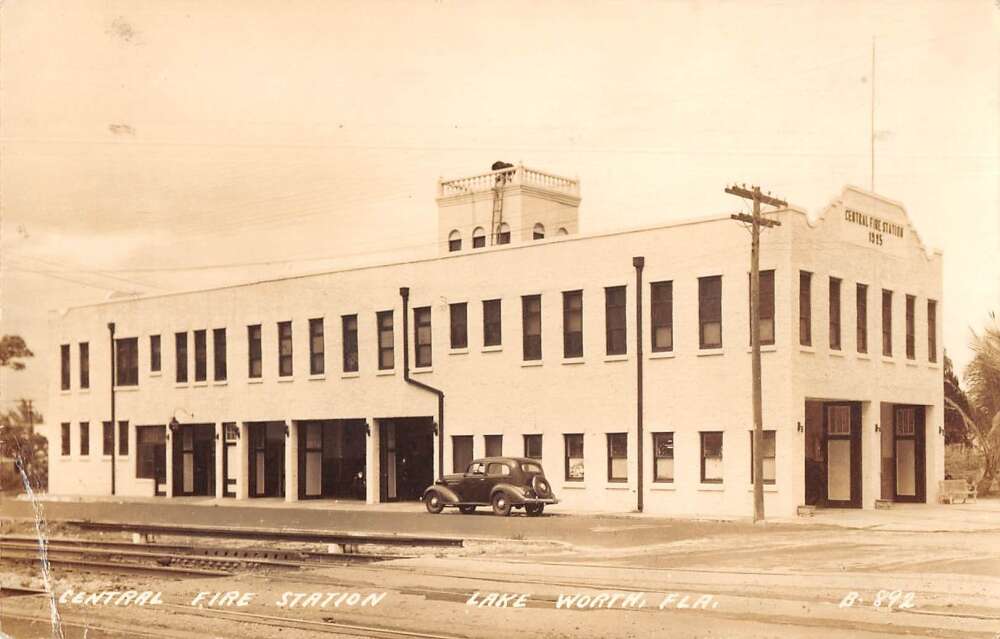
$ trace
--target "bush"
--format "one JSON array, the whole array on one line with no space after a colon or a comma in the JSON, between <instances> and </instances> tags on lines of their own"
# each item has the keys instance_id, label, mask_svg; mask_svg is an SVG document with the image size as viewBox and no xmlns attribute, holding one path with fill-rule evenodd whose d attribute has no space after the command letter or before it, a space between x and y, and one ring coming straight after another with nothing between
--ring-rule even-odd
<instances>
[{"instance_id":1,"label":"bush","mask_svg":"<svg viewBox=\"0 0 1000 639\"><path fill-rule=\"evenodd\" d=\"M982 453L976 449L959 444L950 444L945 446L945 476L954 479L965 479L974 485L979 481L983 474L984 460Z\"/></svg>"}]
</instances>

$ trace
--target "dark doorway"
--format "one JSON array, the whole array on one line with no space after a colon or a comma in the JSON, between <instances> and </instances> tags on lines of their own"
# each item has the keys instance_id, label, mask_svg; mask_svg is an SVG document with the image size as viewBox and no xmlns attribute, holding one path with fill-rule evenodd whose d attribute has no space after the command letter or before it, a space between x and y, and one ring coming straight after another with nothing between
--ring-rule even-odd
<instances>
[{"instance_id":1,"label":"dark doorway","mask_svg":"<svg viewBox=\"0 0 1000 639\"><path fill-rule=\"evenodd\" d=\"M174 495L191 496L215 496L215 424L180 424L172 434L173 480Z\"/></svg>"},{"instance_id":2,"label":"dark doorway","mask_svg":"<svg viewBox=\"0 0 1000 639\"><path fill-rule=\"evenodd\" d=\"M861 404L857 402L830 402L806 401L805 447L805 503L809 505L860 508L862 503L862 491L861 474L862 467L861 446Z\"/></svg>"},{"instance_id":3,"label":"dark doorway","mask_svg":"<svg viewBox=\"0 0 1000 639\"><path fill-rule=\"evenodd\" d=\"M363 419L348 420L322 420L298 421L298 493L300 499L336 498L347 499L365 499L364 483L367 422Z\"/></svg>"},{"instance_id":4,"label":"dark doorway","mask_svg":"<svg viewBox=\"0 0 1000 639\"><path fill-rule=\"evenodd\" d=\"M140 478L154 479L154 496L166 496L166 427L162 425L136 426L137 469L136 476Z\"/></svg>"},{"instance_id":5,"label":"dark doorway","mask_svg":"<svg viewBox=\"0 0 1000 639\"><path fill-rule=\"evenodd\" d=\"M223 497L235 498L236 494L237 475L239 468L237 442L239 438L239 426L235 423L223 423L223 434L224 442L222 459L224 484L223 489Z\"/></svg>"},{"instance_id":6,"label":"dark doorway","mask_svg":"<svg viewBox=\"0 0 1000 639\"><path fill-rule=\"evenodd\" d=\"M434 444L433 419L429 417L380 419L380 501L420 500L424 490L434 481Z\"/></svg>"},{"instance_id":7,"label":"dark doorway","mask_svg":"<svg viewBox=\"0 0 1000 639\"><path fill-rule=\"evenodd\" d=\"M895 501L921 503L926 501L925 449L925 410L923 406L909 405L894 405L892 430L893 435L893 461Z\"/></svg>"},{"instance_id":8,"label":"dark doorway","mask_svg":"<svg viewBox=\"0 0 1000 639\"><path fill-rule=\"evenodd\" d=\"M249 484L249 497L285 497L285 450L286 424L282 422L258 422L248 424Z\"/></svg>"}]
</instances>

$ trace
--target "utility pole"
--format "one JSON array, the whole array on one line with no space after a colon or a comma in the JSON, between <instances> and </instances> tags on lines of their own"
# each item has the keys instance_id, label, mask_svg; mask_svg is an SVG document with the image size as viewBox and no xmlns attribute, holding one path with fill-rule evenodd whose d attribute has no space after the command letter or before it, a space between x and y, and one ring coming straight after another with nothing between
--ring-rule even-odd
<instances>
[{"instance_id":1,"label":"utility pole","mask_svg":"<svg viewBox=\"0 0 1000 639\"><path fill-rule=\"evenodd\" d=\"M725 188L726 193L753 201L753 215L733 214L731 218L751 225L752 241L751 245L750 304L752 363L752 395L754 427L753 432L753 452L752 457L754 504L753 523L764 522L762 443L763 436L762 417L761 362L760 357L759 254L760 228L779 226L781 222L761 217L761 203L777 207L787 207L787 202L762 194L759 185L748 189L744 186L734 186Z\"/></svg>"}]
</instances>

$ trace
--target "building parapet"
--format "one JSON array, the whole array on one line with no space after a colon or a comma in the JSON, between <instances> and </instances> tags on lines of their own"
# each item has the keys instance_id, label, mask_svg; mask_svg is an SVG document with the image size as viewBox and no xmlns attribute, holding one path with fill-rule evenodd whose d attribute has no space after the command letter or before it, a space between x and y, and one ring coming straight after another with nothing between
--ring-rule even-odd
<instances>
[{"instance_id":1,"label":"building parapet","mask_svg":"<svg viewBox=\"0 0 1000 639\"><path fill-rule=\"evenodd\" d=\"M507 186L531 186L555 192L578 196L580 192L579 180L559 176L518 164L518 165L488 172L477 175L447 180L439 179L438 186L438 197L446 197L488 191L500 184Z\"/></svg>"}]
</instances>

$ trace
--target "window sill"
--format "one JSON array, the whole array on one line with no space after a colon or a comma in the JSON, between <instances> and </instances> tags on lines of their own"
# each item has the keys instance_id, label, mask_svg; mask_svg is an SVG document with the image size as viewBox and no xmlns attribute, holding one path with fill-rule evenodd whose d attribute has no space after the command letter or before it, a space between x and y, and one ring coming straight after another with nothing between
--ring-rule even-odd
<instances>
[{"instance_id":1,"label":"window sill","mask_svg":"<svg viewBox=\"0 0 1000 639\"><path fill-rule=\"evenodd\" d=\"M918 363L916 361L912 360L907 360L905 363L906 366L915 368L918 367Z\"/></svg>"},{"instance_id":2,"label":"window sill","mask_svg":"<svg viewBox=\"0 0 1000 639\"><path fill-rule=\"evenodd\" d=\"M630 490L629 484L625 481L621 482L609 482L605 484L605 490L626 491Z\"/></svg>"},{"instance_id":3,"label":"window sill","mask_svg":"<svg viewBox=\"0 0 1000 639\"><path fill-rule=\"evenodd\" d=\"M135 392L139 390L139 385L129 385L127 386L114 386L114 392Z\"/></svg>"},{"instance_id":4,"label":"window sill","mask_svg":"<svg viewBox=\"0 0 1000 639\"><path fill-rule=\"evenodd\" d=\"M179 389L182 388L188 388L189 384L186 382L175 382L174 387Z\"/></svg>"},{"instance_id":5,"label":"window sill","mask_svg":"<svg viewBox=\"0 0 1000 639\"><path fill-rule=\"evenodd\" d=\"M866 353L860 353L860 352L855 355L857 359L863 360L870 361L871 359L870 355Z\"/></svg>"},{"instance_id":6,"label":"window sill","mask_svg":"<svg viewBox=\"0 0 1000 639\"><path fill-rule=\"evenodd\" d=\"M584 364L586 360L582 357L575 358L565 358L560 362L564 365L571 365Z\"/></svg>"},{"instance_id":7,"label":"window sill","mask_svg":"<svg viewBox=\"0 0 1000 639\"><path fill-rule=\"evenodd\" d=\"M807 353L814 354L816 353L815 347L810 345L803 345L799 344L799 351L803 353Z\"/></svg>"},{"instance_id":8,"label":"window sill","mask_svg":"<svg viewBox=\"0 0 1000 639\"><path fill-rule=\"evenodd\" d=\"M192 384L192 387L201 388L207 387L208 385L207 381L199 381Z\"/></svg>"},{"instance_id":9,"label":"window sill","mask_svg":"<svg viewBox=\"0 0 1000 639\"><path fill-rule=\"evenodd\" d=\"M496 352L500 352L504 349L502 345L492 345L490 346L485 346L481 348L481 352L485 353Z\"/></svg>"},{"instance_id":10,"label":"window sill","mask_svg":"<svg viewBox=\"0 0 1000 639\"><path fill-rule=\"evenodd\" d=\"M449 355L466 355L469 353L469 349L467 348L458 348L449 350Z\"/></svg>"},{"instance_id":11,"label":"window sill","mask_svg":"<svg viewBox=\"0 0 1000 639\"><path fill-rule=\"evenodd\" d=\"M778 491L776 484L764 484L763 488L763 492L768 493L777 493ZM748 492L753 492L754 488L752 484L748 487Z\"/></svg>"},{"instance_id":12,"label":"window sill","mask_svg":"<svg viewBox=\"0 0 1000 639\"><path fill-rule=\"evenodd\" d=\"M708 349L699 349L697 353L697 357L719 356L724 355L724 348L710 348Z\"/></svg>"},{"instance_id":13,"label":"window sill","mask_svg":"<svg viewBox=\"0 0 1000 639\"><path fill-rule=\"evenodd\" d=\"M278 377L276 381L279 383L291 383L295 381L293 376L284 376L282 377Z\"/></svg>"},{"instance_id":14,"label":"window sill","mask_svg":"<svg viewBox=\"0 0 1000 639\"><path fill-rule=\"evenodd\" d=\"M837 357L841 358L845 357L845 356L842 350L831 349L828 354L832 357Z\"/></svg>"},{"instance_id":15,"label":"window sill","mask_svg":"<svg viewBox=\"0 0 1000 639\"><path fill-rule=\"evenodd\" d=\"M521 367L537 367L543 365L543 360L527 360L521 362Z\"/></svg>"},{"instance_id":16,"label":"window sill","mask_svg":"<svg viewBox=\"0 0 1000 639\"><path fill-rule=\"evenodd\" d=\"M153 378L153 377L157 378L162 377L162 371L150 371L148 375L149 377Z\"/></svg>"},{"instance_id":17,"label":"window sill","mask_svg":"<svg viewBox=\"0 0 1000 639\"><path fill-rule=\"evenodd\" d=\"M340 375L342 379L351 379L360 377L360 371L350 371L348 372L344 372Z\"/></svg>"},{"instance_id":18,"label":"window sill","mask_svg":"<svg viewBox=\"0 0 1000 639\"><path fill-rule=\"evenodd\" d=\"M603 361L606 362L619 362L626 361L629 359L627 354L617 354L615 355L608 355L604 356Z\"/></svg>"},{"instance_id":19,"label":"window sill","mask_svg":"<svg viewBox=\"0 0 1000 639\"><path fill-rule=\"evenodd\" d=\"M886 356L884 354L881 358L881 362L888 364L894 364L896 363L894 359L890 356Z\"/></svg>"},{"instance_id":20,"label":"window sill","mask_svg":"<svg viewBox=\"0 0 1000 639\"><path fill-rule=\"evenodd\" d=\"M247 383L252 384L262 384L263 382L263 378L259 377L256 377L252 378L248 378Z\"/></svg>"},{"instance_id":21,"label":"window sill","mask_svg":"<svg viewBox=\"0 0 1000 639\"><path fill-rule=\"evenodd\" d=\"M415 368L410 372L413 374L424 374L433 372L433 367L429 366L427 367Z\"/></svg>"},{"instance_id":22,"label":"window sill","mask_svg":"<svg viewBox=\"0 0 1000 639\"><path fill-rule=\"evenodd\" d=\"M760 350L762 353L767 352L777 352L777 348L775 344L771 344L763 345L760 346ZM752 350L752 347L747 347L746 352L751 354Z\"/></svg>"},{"instance_id":23,"label":"window sill","mask_svg":"<svg viewBox=\"0 0 1000 639\"><path fill-rule=\"evenodd\" d=\"M78 392L79 394L84 395L89 395L90 391L89 387L87 388L81 388Z\"/></svg>"},{"instance_id":24,"label":"window sill","mask_svg":"<svg viewBox=\"0 0 1000 639\"><path fill-rule=\"evenodd\" d=\"M71 395L71 390L67 389L61 389L60 392L60 394L64 396L68 396Z\"/></svg>"},{"instance_id":25,"label":"window sill","mask_svg":"<svg viewBox=\"0 0 1000 639\"><path fill-rule=\"evenodd\" d=\"M227 386L228 384L228 380L214 380L212 383L213 386Z\"/></svg>"},{"instance_id":26,"label":"window sill","mask_svg":"<svg viewBox=\"0 0 1000 639\"><path fill-rule=\"evenodd\" d=\"M666 359L675 357L675 353L672 349L668 351L658 351L650 352L648 356L649 359Z\"/></svg>"},{"instance_id":27,"label":"window sill","mask_svg":"<svg viewBox=\"0 0 1000 639\"><path fill-rule=\"evenodd\" d=\"M655 482L649 485L650 491L676 491L676 485L672 482Z\"/></svg>"},{"instance_id":28,"label":"window sill","mask_svg":"<svg viewBox=\"0 0 1000 639\"><path fill-rule=\"evenodd\" d=\"M309 381L324 381L326 378L325 374L311 374L308 378Z\"/></svg>"},{"instance_id":29,"label":"window sill","mask_svg":"<svg viewBox=\"0 0 1000 639\"><path fill-rule=\"evenodd\" d=\"M700 483L697 490L699 491L712 492L723 492L725 489L725 485L722 483Z\"/></svg>"},{"instance_id":30,"label":"window sill","mask_svg":"<svg viewBox=\"0 0 1000 639\"><path fill-rule=\"evenodd\" d=\"M88 461L91 459L89 455L79 455L74 457L74 461L79 461L83 462Z\"/></svg>"},{"instance_id":31,"label":"window sill","mask_svg":"<svg viewBox=\"0 0 1000 639\"><path fill-rule=\"evenodd\" d=\"M940 369L941 367L940 363L934 362L928 362L927 366L931 369Z\"/></svg>"},{"instance_id":32,"label":"window sill","mask_svg":"<svg viewBox=\"0 0 1000 639\"><path fill-rule=\"evenodd\" d=\"M566 480L563 485L562 489L582 490L588 488L584 482L575 482Z\"/></svg>"},{"instance_id":33,"label":"window sill","mask_svg":"<svg viewBox=\"0 0 1000 639\"><path fill-rule=\"evenodd\" d=\"M376 371L376 376L390 376L395 375L395 369L381 369Z\"/></svg>"}]
</instances>

